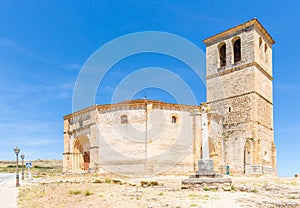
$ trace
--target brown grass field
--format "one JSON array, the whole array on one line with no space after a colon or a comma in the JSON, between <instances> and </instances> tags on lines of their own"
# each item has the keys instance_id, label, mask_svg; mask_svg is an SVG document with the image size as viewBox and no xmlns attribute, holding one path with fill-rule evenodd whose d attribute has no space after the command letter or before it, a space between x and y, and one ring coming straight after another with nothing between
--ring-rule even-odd
<instances>
[{"instance_id":1,"label":"brown grass field","mask_svg":"<svg viewBox=\"0 0 300 208\"><path fill-rule=\"evenodd\" d=\"M147 207L145 208L168 207L180 208L187 207L207 207L211 208L242 207L259 207L263 208L284 207L292 208L300 207L300 178L255 177L232 177L233 183L230 191L219 191L206 189L198 190L181 189L181 180L188 177L173 176L145 178L114 178L117 176L109 175L88 174L66 175L62 175L62 161L56 160L38 160L33 162L32 174L33 180L26 179L21 185L18 198L18 207L23 208L46 208L50 207L61 208L78 207L82 208L89 207L118 207L122 208L135 207ZM10 172L14 172L15 168L13 162L9 161L2 161L0 164L0 171ZM141 186L142 182L156 182L145 187Z\"/></svg>"}]
</instances>

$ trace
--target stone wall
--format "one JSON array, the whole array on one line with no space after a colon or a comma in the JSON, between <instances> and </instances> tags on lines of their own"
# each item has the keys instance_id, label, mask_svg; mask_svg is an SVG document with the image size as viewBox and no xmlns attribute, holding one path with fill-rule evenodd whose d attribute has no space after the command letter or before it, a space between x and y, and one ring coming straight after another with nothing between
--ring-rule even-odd
<instances>
[{"instance_id":1,"label":"stone wall","mask_svg":"<svg viewBox=\"0 0 300 208\"><path fill-rule=\"evenodd\" d=\"M194 140L199 139L199 131L195 132L197 129L192 126L197 126L194 119L190 116L190 111L183 111L168 109L159 109L148 106L147 113L144 108L138 109L124 109L108 112L99 112L99 120L98 127L100 131L100 164L103 163L104 167L111 171L116 172L125 170L124 174L155 174L161 172L165 172L168 168L173 167L173 174L190 173L194 171L194 165L195 161L193 149ZM122 115L128 115L128 123L121 124L120 119ZM172 123L172 116L176 117L176 123ZM135 165L131 165L129 161L134 161ZM112 165L114 163L119 165Z\"/></svg>"},{"instance_id":2,"label":"stone wall","mask_svg":"<svg viewBox=\"0 0 300 208\"><path fill-rule=\"evenodd\" d=\"M210 106L212 113L217 114L224 117L223 146L223 152L222 156L224 165L229 165L232 174L270 174L276 173L276 148L274 143L273 122L272 73L272 45L274 42L269 35L256 19L243 24L205 40L207 56L206 58L207 66L207 101ZM235 63L233 57L233 42L239 37L241 41L241 60ZM220 59L219 46L226 43L226 66L220 66Z\"/></svg>"},{"instance_id":3,"label":"stone wall","mask_svg":"<svg viewBox=\"0 0 300 208\"><path fill-rule=\"evenodd\" d=\"M112 172L125 175L135 175L174 174L190 174L196 171L197 167L197 163L200 157L201 119L200 114L194 112L200 112L200 106L190 106L161 103L150 101L144 102L136 101L136 102L111 105L98 106L94 108L87 120L82 119L83 114L77 114L65 117L65 127L66 131L65 140L65 152L64 156L65 166L64 171L75 169L72 165L74 158L72 158L73 144L78 137L83 134L89 139L90 151L90 169L101 173ZM121 121L123 116L126 116L126 122Z\"/></svg>"}]
</instances>

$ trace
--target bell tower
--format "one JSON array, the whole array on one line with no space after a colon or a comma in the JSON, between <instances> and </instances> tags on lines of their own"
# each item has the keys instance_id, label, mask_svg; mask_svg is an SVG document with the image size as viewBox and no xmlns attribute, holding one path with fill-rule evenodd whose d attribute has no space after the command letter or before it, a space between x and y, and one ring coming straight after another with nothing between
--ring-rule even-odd
<instances>
[{"instance_id":1,"label":"bell tower","mask_svg":"<svg viewBox=\"0 0 300 208\"><path fill-rule=\"evenodd\" d=\"M223 149L222 153L223 159L223 167L229 166L231 174L277 174L276 163L276 148L274 142L273 117L272 72L272 46L275 42L266 30L257 19L253 19L247 22L208 38L204 40L206 47L206 72L207 102L210 106L210 112L224 117L223 130Z\"/></svg>"}]
</instances>

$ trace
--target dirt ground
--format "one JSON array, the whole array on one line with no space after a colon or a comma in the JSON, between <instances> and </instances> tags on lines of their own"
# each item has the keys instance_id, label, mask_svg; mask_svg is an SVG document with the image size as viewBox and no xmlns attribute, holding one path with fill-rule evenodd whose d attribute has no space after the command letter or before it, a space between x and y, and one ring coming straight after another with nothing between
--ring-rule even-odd
<instances>
[{"instance_id":1,"label":"dirt ground","mask_svg":"<svg viewBox=\"0 0 300 208\"><path fill-rule=\"evenodd\" d=\"M254 178L242 177L232 177L233 183L230 191L198 190L181 189L181 180L187 177L177 177L173 176L138 179L119 179L106 176L106 177L94 175L78 175L71 176L39 178L29 182L20 188L18 200L18 207L22 208L33 207L54 207L58 208L81 207L107 207L118 208L143 207L147 208L170 207L174 208L193 207L225 208L248 207L261 207L265 208L278 207L300 207L300 178L281 178L259 177ZM143 180L148 186L144 187L140 185Z\"/></svg>"}]
</instances>

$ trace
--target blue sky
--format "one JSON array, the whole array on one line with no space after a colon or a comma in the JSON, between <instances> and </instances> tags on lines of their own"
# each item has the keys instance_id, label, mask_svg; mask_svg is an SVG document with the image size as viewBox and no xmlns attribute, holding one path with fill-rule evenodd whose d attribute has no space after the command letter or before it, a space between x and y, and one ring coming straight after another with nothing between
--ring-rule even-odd
<instances>
[{"instance_id":1,"label":"blue sky","mask_svg":"<svg viewBox=\"0 0 300 208\"><path fill-rule=\"evenodd\" d=\"M298 65L300 58L298 37L300 37L300 17L298 1L290 1L283 3L279 1L250 1L246 3L239 1L173 1L169 0L159 1L155 0L147 1L90 1L86 2L82 1L0 1L0 159L14 159L13 149L17 144L28 159L47 158L61 159L63 150L63 116L72 112L72 94L74 85L79 72L84 63L93 52L107 42L126 34L143 31L163 31L179 35L189 40L205 51L205 46L202 40L231 27L257 17L269 32L276 42L273 48L274 92L274 116L275 138L277 149L279 176L291 176L296 173L300 173L300 142L299 138L300 132L300 85L299 78L300 72ZM138 68L156 66L171 68L177 73L186 76L181 71L187 67L170 58L151 54L133 56L119 63L113 68L99 88L96 103L106 103L110 101L110 92L123 76ZM172 102L172 97L166 92L155 89L138 93L135 98L146 96L151 99L158 99ZM190 74L185 77L197 95L198 103L205 101L205 91L202 84Z\"/></svg>"}]
</instances>

